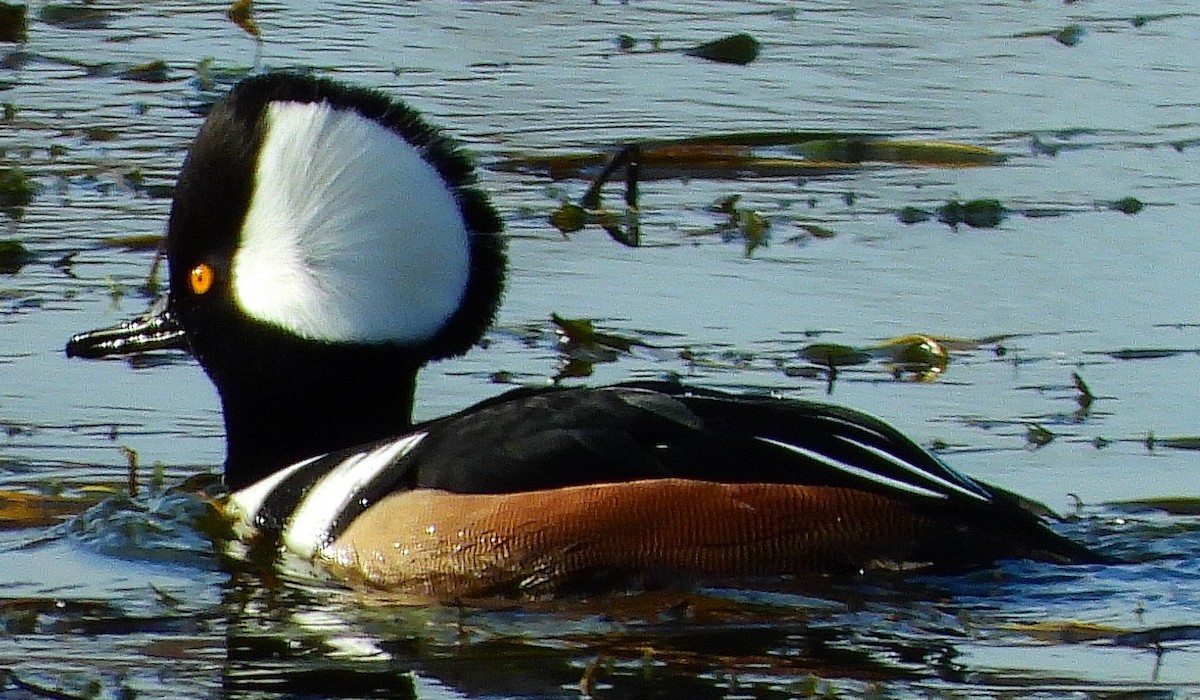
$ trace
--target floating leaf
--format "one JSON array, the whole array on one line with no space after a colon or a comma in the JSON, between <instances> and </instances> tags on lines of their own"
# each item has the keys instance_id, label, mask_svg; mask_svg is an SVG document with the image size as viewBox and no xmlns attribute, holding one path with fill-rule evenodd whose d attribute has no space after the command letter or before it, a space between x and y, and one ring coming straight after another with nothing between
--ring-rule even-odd
<instances>
[{"instance_id":1,"label":"floating leaf","mask_svg":"<svg viewBox=\"0 0 1200 700\"><path fill-rule=\"evenodd\" d=\"M1200 515L1200 497L1158 497L1154 498L1138 499L1106 503L1105 505L1127 513L1140 513L1150 511L1160 511L1171 515L1186 516L1193 516Z\"/></svg>"},{"instance_id":2,"label":"floating leaf","mask_svg":"<svg viewBox=\"0 0 1200 700\"><path fill-rule=\"evenodd\" d=\"M752 36L746 33L738 33L696 46L684 52L688 55L715 62L739 65L744 65L754 61L758 56L760 48L759 42Z\"/></svg>"},{"instance_id":3,"label":"floating leaf","mask_svg":"<svg viewBox=\"0 0 1200 700\"><path fill-rule=\"evenodd\" d=\"M937 209L938 220L955 228L960 223L976 228L994 228L1000 225L1006 215L1006 211L1000 201L995 199L977 199L964 202L953 200Z\"/></svg>"},{"instance_id":4,"label":"floating leaf","mask_svg":"<svg viewBox=\"0 0 1200 700\"><path fill-rule=\"evenodd\" d=\"M32 260L32 257L23 244L18 241L12 240L0 240L0 273L10 274L18 271L26 264Z\"/></svg>"},{"instance_id":5,"label":"floating leaf","mask_svg":"<svg viewBox=\"0 0 1200 700\"><path fill-rule=\"evenodd\" d=\"M82 133L88 141L104 143L114 141L120 137L120 132L115 129L101 126L93 126L83 129Z\"/></svg>"},{"instance_id":6,"label":"floating leaf","mask_svg":"<svg viewBox=\"0 0 1200 700\"><path fill-rule=\"evenodd\" d=\"M1066 27L1053 34L1053 38L1059 43L1065 46L1072 47L1077 45L1083 38L1085 31L1082 26L1075 24Z\"/></svg>"},{"instance_id":7,"label":"floating leaf","mask_svg":"<svg viewBox=\"0 0 1200 700\"><path fill-rule=\"evenodd\" d=\"M8 491L0 491L0 529L21 529L50 526L59 523L66 517L81 512L87 508L90 502L80 499L73 499L57 496Z\"/></svg>"},{"instance_id":8,"label":"floating leaf","mask_svg":"<svg viewBox=\"0 0 1200 700\"><path fill-rule=\"evenodd\" d=\"M1095 398L1090 389L1078 373L1072 373L1073 382L1079 393L1077 401L1081 408L1086 409L1091 406Z\"/></svg>"},{"instance_id":9,"label":"floating leaf","mask_svg":"<svg viewBox=\"0 0 1200 700\"><path fill-rule=\"evenodd\" d=\"M586 211L581 207L571 203L565 202L549 216L549 221L553 227L565 234L576 232L584 228L588 222L589 218Z\"/></svg>"},{"instance_id":10,"label":"floating leaf","mask_svg":"<svg viewBox=\"0 0 1200 700\"><path fill-rule=\"evenodd\" d=\"M1005 160L1005 156L991 149L977 146L947 142L902 141L873 138L837 138L821 140L811 140L793 147L793 151L810 159L857 163L873 161L878 162L903 163L949 166L974 166L995 164Z\"/></svg>"},{"instance_id":11,"label":"floating leaf","mask_svg":"<svg viewBox=\"0 0 1200 700\"><path fill-rule=\"evenodd\" d=\"M884 357L900 371L916 372L930 379L944 371L949 361L949 355L942 345L932 337L921 334L913 334L890 339L871 349L872 354Z\"/></svg>"},{"instance_id":12,"label":"floating leaf","mask_svg":"<svg viewBox=\"0 0 1200 700\"><path fill-rule=\"evenodd\" d=\"M235 0L232 4L227 12L227 17L236 25L248 34L257 40L261 40L261 33L253 17L253 13L252 0Z\"/></svg>"},{"instance_id":13,"label":"floating leaf","mask_svg":"<svg viewBox=\"0 0 1200 700\"><path fill-rule=\"evenodd\" d=\"M1188 450L1200 450L1200 436L1185 436L1181 437L1155 438L1155 445L1177 449Z\"/></svg>"},{"instance_id":14,"label":"floating leaf","mask_svg":"<svg viewBox=\"0 0 1200 700\"><path fill-rule=\"evenodd\" d=\"M815 238L827 239L836 237L838 233L828 228L813 224L798 223L798 227L805 231L810 235Z\"/></svg>"},{"instance_id":15,"label":"floating leaf","mask_svg":"<svg viewBox=\"0 0 1200 700\"><path fill-rule=\"evenodd\" d=\"M1172 625L1161 627L1129 632L1120 635L1113 639L1113 643L1124 646L1158 646L1165 642L1178 641L1190 641L1200 639L1200 625Z\"/></svg>"},{"instance_id":16,"label":"floating leaf","mask_svg":"<svg viewBox=\"0 0 1200 700\"><path fill-rule=\"evenodd\" d=\"M162 83L170 81L168 64L162 60L156 60L150 62L135 66L125 69L120 72L120 77L127 80L150 83Z\"/></svg>"},{"instance_id":17,"label":"floating leaf","mask_svg":"<svg viewBox=\"0 0 1200 700\"><path fill-rule=\"evenodd\" d=\"M67 29L101 29L106 27L113 17L113 11L85 4L49 3L43 5L39 13L39 19L44 23Z\"/></svg>"},{"instance_id":18,"label":"floating leaf","mask_svg":"<svg viewBox=\"0 0 1200 700\"><path fill-rule=\"evenodd\" d=\"M117 247L130 251L155 251L162 248L163 238L161 234L153 233L147 233L138 235L114 235L101 239L101 244L105 247Z\"/></svg>"},{"instance_id":19,"label":"floating leaf","mask_svg":"<svg viewBox=\"0 0 1200 700\"><path fill-rule=\"evenodd\" d=\"M1107 354L1115 359L1125 360L1148 359L1159 359L1196 351L1190 350L1171 349L1161 348L1146 348L1142 349L1130 348L1108 352Z\"/></svg>"},{"instance_id":20,"label":"floating leaf","mask_svg":"<svg viewBox=\"0 0 1200 700\"><path fill-rule=\"evenodd\" d=\"M1131 215L1135 215L1144 209L1145 204L1136 198L1131 196L1109 203L1109 209Z\"/></svg>"},{"instance_id":21,"label":"floating leaf","mask_svg":"<svg viewBox=\"0 0 1200 700\"><path fill-rule=\"evenodd\" d=\"M32 256L21 242L13 240L0 240L0 273L9 274L15 273L26 264L32 261Z\"/></svg>"},{"instance_id":22,"label":"floating leaf","mask_svg":"<svg viewBox=\"0 0 1200 700\"><path fill-rule=\"evenodd\" d=\"M27 175L19 168L0 168L0 210L14 218L20 219L24 213L24 208L30 204L36 191L36 187Z\"/></svg>"},{"instance_id":23,"label":"floating leaf","mask_svg":"<svg viewBox=\"0 0 1200 700\"><path fill-rule=\"evenodd\" d=\"M27 9L25 4L18 4L0 3L0 41L6 42L21 43L25 42L27 37Z\"/></svg>"},{"instance_id":24,"label":"floating leaf","mask_svg":"<svg viewBox=\"0 0 1200 700\"><path fill-rule=\"evenodd\" d=\"M1035 447L1041 447L1053 441L1057 437L1054 433L1039 425L1032 424L1027 427L1026 436L1026 442Z\"/></svg>"},{"instance_id":25,"label":"floating leaf","mask_svg":"<svg viewBox=\"0 0 1200 700\"><path fill-rule=\"evenodd\" d=\"M835 367L867 364L871 359L871 355L864 351L847 345L828 343L817 343L808 345L801 349L799 353L801 357L815 364L831 367Z\"/></svg>"},{"instance_id":26,"label":"floating leaf","mask_svg":"<svg viewBox=\"0 0 1200 700\"><path fill-rule=\"evenodd\" d=\"M684 176L779 176L841 172L867 162L884 162L941 167L978 167L1002 161L1005 156L989 149L964 144L890 141L884 136L847 133L796 130L788 131L740 132L636 143L642 178L662 178ZM613 159L611 153L604 151L545 155L518 155L493 163L490 167L503 171L543 173L555 179L592 176ZM776 147L787 147L783 156Z\"/></svg>"},{"instance_id":27,"label":"floating leaf","mask_svg":"<svg viewBox=\"0 0 1200 700\"><path fill-rule=\"evenodd\" d=\"M589 319L568 319L552 313L551 319L562 343L573 346L589 348L606 348L628 353L634 345L640 344L637 340L600 332L595 329L593 321Z\"/></svg>"},{"instance_id":28,"label":"floating leaf","mask_svg":"<svg viewBox=\"0 0 1200 700\"><path fill-rule=\"evenodd\" d=\"M756 249L767 244L769 240L770 221L756 212L749 210L744 210L739 218L741 234L745 242L744 255L749 258Z\"/></svg>"},{"instance_id":29,"label":"floating leaf","mask_svg":"<svg viewBox=\"0 0 1200 700\"><path fill-rule=\"evenodd\" d=\"M934 217L931 212L914 207L909 206L901 209L897 215L898 220L906 225L924 222L929 220Z\"/></svg>"},{"instance_id":30,"label":"floating leaf","mask_svg":"<svg viewBox=\"0 0 1200 700\"><path fill-rule=\"evenodd\" d=\"M708 207L709 211L735 216L737 212L737 205L741 198L741 194L731 194L718 199Z\"/></svg>"},{"instance_id":31,"label":"floating leaf","mask_svg":"<svg viewBox=\"0 0 1200 700\"><path fill-rule=\"evenodd\" d=\"M1071 620L1062 621L1048 621L1029 623L1014 623L1003 625L1003 629L1020 632L1036 639L1059 643L1073 643L1102 640L1111 640L1129 631L1115 627Z\"/></svg>"}]
</instances>

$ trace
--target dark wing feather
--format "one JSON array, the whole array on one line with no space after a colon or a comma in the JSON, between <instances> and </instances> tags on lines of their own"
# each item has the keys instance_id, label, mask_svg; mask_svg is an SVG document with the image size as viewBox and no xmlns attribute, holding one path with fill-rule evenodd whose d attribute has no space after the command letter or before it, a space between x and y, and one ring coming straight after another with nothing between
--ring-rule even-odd
<instances>
[{"instance_id":1,"label":"dark wing feather","mask_svg":"<svg viewBox=\"0 0 1200 700\"><path fill-rule=\"evenodd\" d=\"M946 527L945 537L927 544L930 561L982 562L1007 557L1031 557L1063 562L1103 562L1103 558L1051 531L1039 513L1020 497L961 475L882 421L850 409L820 403L734 395L664 383L634 383L595 389L515 390L454 415L415 427L414 447L384 465L359 489L331 526L332 533L390 492L418 488L435 488L459 493L498 494L644 479L679 478L729 483L770 483L840 487L878 494L905 504ZM316 474L350 463L362 449L338 452L295 467L295 472L277 484L259 512L260 525L286 521Z\"/></svg>"},{"instance_id":2,"label":"dark wing feather","mask_svg":"<svg viewBox=\"0 0 1200 700\"><path fill-rule=\"evenodd\" d=\"M430 433L409 457L415 470L411 485L473 493L501 493L636 479L675 477L727 482L759 482L853 487L913 499L985 503L992 497L989 489L954 471L887 424L868 415L828 404L736 395L687 388L671 383L632 383L596 389L518 390L423 427Z\"/></svg>"}]
</instances>

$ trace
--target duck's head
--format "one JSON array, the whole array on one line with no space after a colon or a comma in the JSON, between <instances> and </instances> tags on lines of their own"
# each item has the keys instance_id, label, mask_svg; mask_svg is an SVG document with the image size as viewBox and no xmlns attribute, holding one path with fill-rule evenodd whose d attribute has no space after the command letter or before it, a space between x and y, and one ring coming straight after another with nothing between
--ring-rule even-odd
<instances>
[{"instance_id":1,"label":"duck's head","mask_svg":"<svg viewBox=\"0 0 1200 700\"><path fill-rule=\"evenodd\" d=\"M168 226L169 293L153 313L114 328L76 335L67 345L67 355L88 357L127 354L153 348L186 347L197 357L221 394L227 433L226 478L232 488L242 486L298 459L394 434L410 424L415 372L425 362L462 353L478 340L493 318L503 286L504 258L501 220L475 185L472 165L456 146L411 109L379 93L301 75L276 73L246 79L214 106L189 151L178 180Z\"/></svg>"}]
</instances>

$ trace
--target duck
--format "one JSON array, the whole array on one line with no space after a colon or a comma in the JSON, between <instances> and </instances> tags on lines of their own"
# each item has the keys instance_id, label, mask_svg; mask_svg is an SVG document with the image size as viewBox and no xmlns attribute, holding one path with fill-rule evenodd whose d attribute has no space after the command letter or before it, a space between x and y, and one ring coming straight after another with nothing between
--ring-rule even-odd
<instances>
[{"instance_id":1,"label":"duck","mask_svg":"<svg viewBox=\"0 0 1200 700\"><path fill-rule=\"evenodd\" d=\"M604 386L519 387L434 421L413 422L415 378L425 364L467 352L488 331L503 293L507 254L502 222L462 147L415 110L382 92L308 74L267 72L244 79L213 105L190 147L178 177L167 226L168 292L146 313L128 322L72 336L65 349L69 357L99 358L166 349L189 350L218 389L225 427L224 482L240 533L312 561L351 584L444 597L554 595L738 579L859 576L869 571L965 571L1008 559L1029 559L1061 565L1105 564L1105 556L1053 530L1048 511L1016 494L961 473L877 417L832 403L732 393L670 381L634 381Z\"/></svg>"}]
</instances>

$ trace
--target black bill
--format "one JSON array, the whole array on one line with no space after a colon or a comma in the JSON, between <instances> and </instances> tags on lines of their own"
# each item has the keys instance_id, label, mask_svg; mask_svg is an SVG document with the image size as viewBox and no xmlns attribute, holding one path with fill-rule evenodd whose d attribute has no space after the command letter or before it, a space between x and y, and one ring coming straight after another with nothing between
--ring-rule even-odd
<instances>
[{"instance_id":1,"label":"black bill","mask_svg":"<svg viewBox=\"0 0 1200 700\"><path fill-rule=\"evenodd\" d=\"M145 314L112 327L80 333L70 338L65 348L68 357L93 358L125 355L162 349L187 349L187 342L182 329L168 307L167 297L163 296L150 307Z\"/></svg>"}]
</instances>

